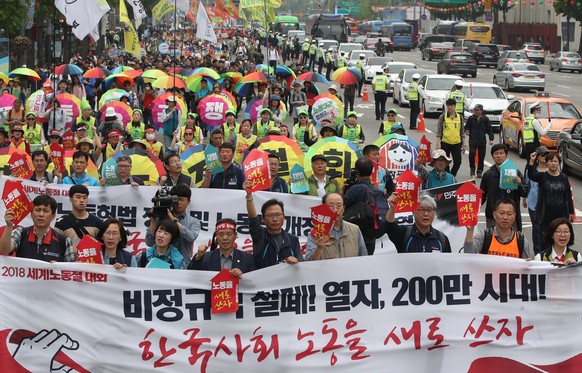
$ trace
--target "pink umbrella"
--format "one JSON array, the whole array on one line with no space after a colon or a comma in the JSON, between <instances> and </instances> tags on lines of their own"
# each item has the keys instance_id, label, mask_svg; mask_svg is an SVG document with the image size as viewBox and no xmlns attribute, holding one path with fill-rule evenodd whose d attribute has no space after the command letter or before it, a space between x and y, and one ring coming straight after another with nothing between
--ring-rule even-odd
<instances>
[{"instance_id":1,"label":"pink umbrella","mask_svg":"<svg viewBox=\"0 0 582 373\"><path fill-rule=\"evenodd\" d=\"M81 112L80 107L81 102L77 97L73 95L68 93L58 94L55 96L58 100L60 104L62 109L67 113L67 119L65 127L70 128L74 120L79 116Z\"/></svg>"},{"instance_id":2,"label":"pink umbrella","mask_svg":"<svg viewBox=\"0 0 582 373\"><path fill-rule=\"evenodd\" d=\"M206 123L210 131L215 127L222 125L225 121L225 112L230 109L234 109L233 105L227 97L221 95L213 94L204 98L199 104L197 110L201 120Z\"/></svg>"},{"instance_id":3,"label":"pink umbrella","mask_svg":"<svg viewBox=\"0 0 582 373\"><path fill-rule=\"evenodd\" d=\"M247 109L246 111L251 119L252 123L256 123L259 119L260 115L259 111L262 110L262 99L259 99L255 101L251 101L250 109ZM285 106L281 101L278 109L285 110Z\"/></svg>"},{"instance_id":4,"label":"pink umbrella","mask_svg":"<svg viewBox=\"0 0 582 373\"><path fill-rule=\"evenodd\" d=\"M163 122L162 118L163 113L168 106L167 106L165 101L168 97L172 96L172 92L167 92L154 99L153 103L152 114L154 125L158 128L163 128ZM182 98L178 96L175 96L177 104L178 109L182 119L182 123L184 123L186 119L188 111L188 107Z\"/></svg>"},{"instance_id":5,"label":"pink umbrella","mask_svg":"<svg viewBox=\"0 0 582 373\"><path fill-rule=\"evenodd\" d=\"M42 117L46 109L47 103L47 98L45 92L41 89L40 89L30 94L26 101L26 108L27 112L32 112L36 113L37 118L37 122L42 123L46 122L46 119Z\"/></svg>"},{"instance_id":6,"label":"pink umbrella","mask_svg":"<svg viewBox=\"0 0 582 373\"><path fill-rule=\"evenodd\" d=\"M108 107L111 107L115 110L117 118L124 126L131 121L131 117L133 112L132 108L127 104L123 102L119 101L113 101L115 102L110 102L104 105L100 110L101 114L101 121L104 121L105 117L105 113Z\"/></svg>"},{"instance_id":7,"label":"pink umbrella","mask_svg":"<svg viewBox=\"0 0 582 373\"><path fill-rule=\"evenodd\" d=\"M0 98L0 113L8 112L12 109L14 101L16 97L10 94L3 94Z\"/></svg>"}]
</instances>

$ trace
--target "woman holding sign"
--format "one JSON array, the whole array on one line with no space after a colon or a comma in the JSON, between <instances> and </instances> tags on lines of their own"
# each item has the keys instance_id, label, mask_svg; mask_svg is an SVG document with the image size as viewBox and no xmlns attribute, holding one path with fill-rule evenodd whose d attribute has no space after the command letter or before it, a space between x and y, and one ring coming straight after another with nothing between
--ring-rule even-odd
<instances>
[{"instance_id":1,"label":"woman holding sign","mask_svg":"<svg viewBox=\"0 0 582 373\"><path fill-rule=\"evenodd\" d=\"M125 250L127 243L127 234L122 222L120 220L113 218L108 218L103 224L96 236L96 239L102 243L102 249L104 264L113 265L115 269L121 269L127 267L137 267L137 262L135 257L129 252Z\"/></svg>"}]
</instances>

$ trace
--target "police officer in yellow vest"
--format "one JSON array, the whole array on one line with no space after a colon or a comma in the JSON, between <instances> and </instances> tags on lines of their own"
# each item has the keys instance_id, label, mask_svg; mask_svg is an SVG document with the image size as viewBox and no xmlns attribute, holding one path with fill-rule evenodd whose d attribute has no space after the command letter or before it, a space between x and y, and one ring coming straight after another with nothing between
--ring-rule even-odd
<instances>
[{"instance_id":1,"label":"police officer in yellow vest","mask_svg":"<svg viewBox=\"0 0 582 373\"><path fill-rule=\"evenodd\" d=\"M449 95L449 98L453 99L456 101L456 105L455 109L457 113L459 113L462 117L464 114L464 108L466 96L462 91L462 89L464 82L461 80L456 80L452 89Z\"/></svg>"},{"instance_id":2,"label":"police officer in yellow vest","mask_svg":"<svg viewBox=\"0 0 582 373\"><path fill-rule=\"evenodd\" d=\"M362 88L365 82L364 78L365 74L364 75L365 55L363 54L359 54L359 58L356 62L356 68L360 71L361 75L361 79L358 82L358 97L361 98L362 96Z\"/></svg>"},{"instance_id":3,"label":"police officer in yellow vest","mask_svg":"<svg viewBox=\"0 0 582 373\"><path fill-rule=\"evenodd\" d=\"M145 129L145 123L142 122L142 111L139 109L133 109L132 120L126 126L126 133L130 136L129 141L133 139L144 139Z\"/></svg>"},{"instance_id":4,"label":"police officer in yellow vest","mask_svg":"<svg viewBox=\"0 0 582 373\"><path fill-rule=\"evenodd\" d=\"M420 78L420 74L416 73L411 76L413 80L408 87L407 98L409 102L410 110L410 124L409 129L413 130L417 130L417 121L418 115L420 111L419 99L418 90L418 82Z\"/></svg>"},{"instance_id":5,"label":"police officer in yellow vest","mask_svg":"<svg viewBox=\"0 0 582 373\"><path fill-rule=\"evenodd\" d=\"M228 141L234 144L236 143L236 138L240 130L240 124L235 122L235 118L236 114L235 110L230 109L225 112L226 122L222 126L224 137L224 141Z\"/></svg>"},{"instance_id":6,"label":"police officer in yellow vest","mask_svg":"<svg viewBox=\"0 0 582 373\"><path fill-rule=\"evenodd\" d=\"M382 71L377 71L372 81L372 88L374 92L375 110L376 120L383 120L386 109L387 92L388 84L388 79L386 75L384 75Z\"/></svg>"},{"instance_id":7,"label":"police officer in yellow vest","mask_svg":"<svg viewBox=\"0 0 582 373\"><path fill-rule=\"evenodd\" d=\"M444 150L448 157L452 157L454 165L449 172L454 176L456 176L462 161L462 153L466 152L465 133L463 123L463 116L455 111L456 101L450 98L446 100L446 111L439 117L436 135L436 149L440 149Z\"/></svg>"},{"instance_id":8,"label":"police officer in yellow vest","mask_svg":"<svg viewBox=\"0 0 582 373\"><path fill-rule=\"evenodd\" d=\"M84 123L87 130L87 135L86 137L92 140L94 139L94 134L96 130L99 126L99 122L96 118L92 116L93 110L90 105L86 98L81 99L81 115L76 118L71 127L71 132L76 132L78 124Z\"/></svg>"},{"instance_id":9,"label":"police officer in yellow vest","mask_svg":"<svg viewBox=\"0 0 582 373\"><path fill-rule=\"evenodd\" d=\"M524 150L524 158L529 159L530 154L536 150L540 145L540 137L546 135L551 130L552 126L551 120L548 121L548 125L544 128L541 124L537 117L541 114L542 108L539 102L534 102L530 108L530 114L524 120L523 141L525 145Z\"/></svg>"},{"instance_id":10,"label":"police officer in yellow vest","mask_svg":"<svg viewBox=\"0 0 582 373\"><path fill-rule=\"evenodd\" d=\"M347 117L347 123L343 125L339 128L339 137L343 138L348 140L354 144L359 148L363 147L363 144L365 140L365 136L360 124L357 123L357 113L354 111L349 111Z\"/></svg>"},{"instance_id":11,"label":"police officer in yellow vest","mask_svg":"<svg viewBox=\"0 0 582 373\"><path fill-rule=\"evenodd\" d=\"M346 67L347 63L344 51L341 51L339 56L337 60L337 68Z\"/></svg>"},{"instance_id":12,"label":"police officer in yellow vest","mask_svg":"<svg viewBox=\"0 0 582 373\"><path fill-rule=\"evenodd\" d=\"M30 146L31 152L42 149L46 142L42 125L36 122L36 114L33 112L28 112L26 116L26 124L23 129L24 131L24 137Z\"/></svg>"},{"instance_id":13,"label":"police officer in yellow vest","mask_svg":"<svg viewBox=\"0 0 582 373\"><path fill-rule=\"evenodd\" d=\"M307 37L301 47L302 51L302 59L301 64L307 64L309 59L310 42L308 38Z\"/></svg>"},{"instance_id":14,"label":"police officer in yellow vest","mask_svg":"<svg viewBox=\"0 0 582 373\"><path fill-rule=\"evenodd\" d=\"M309 55L310 59L309 62L309 69L312 70L314 69L316 57L317 49L317 41L315 40L313 40L309 48Z\"/></svg>"}]
</instances>

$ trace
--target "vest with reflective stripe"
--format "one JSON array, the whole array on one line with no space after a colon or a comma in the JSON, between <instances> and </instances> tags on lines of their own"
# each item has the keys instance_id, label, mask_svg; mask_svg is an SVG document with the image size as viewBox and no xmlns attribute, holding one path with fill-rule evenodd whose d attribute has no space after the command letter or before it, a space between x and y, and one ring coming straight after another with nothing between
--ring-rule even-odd
<instances>
[{"instance_id":1,"label":"vest with reflective stripe","mask_svg":"<svg viewBox=\"0 0 582 373\"><path fill-rule=\"evenodd\" d=\"M372 84L374 85L375 91L384 91L386 90L388 81L386 76L382 74L383 75L377 75L373 77Z\"/></svg>"},{"instance_id":2,"label":"vest with reflective stripe","mask_svg":"<svg viewBox=\"0 0 582 373\"><path fill-rule=\"evenodd\" d=\"M341 67L345 67L346 65L346 58L342 56L338 58L338 68Z\"/></svg>"},{"instance_id":3,"label":"vest with reflective stripe","mask_svg":"<svg viewBox=\"0 0 582 373\"><path fill-rule=\"evenodd\" d=\"M87 131L87 135L86 137L90 139L94 139L93 128L95 124L96 119L94 117L90 116L88 120L84 120L82 116L82 115L77 118L76 124L84 123L86 125Z\"/></svg>"},{"instance_id":4,"label":"vest with reflective stripe","mask_svg":"<svg viewBox=\"0 0 582 373\"><path fill-rule=\"evenodd\" d=\"M306 42L302 44L302 51L304 52L308 52L310 48L310 47L309 43Z\"/></svg>"},{"instance_id":5,"label":"vest with reflective stripe","mask_svg":"<svg viewBox=\"0 0 582 373\"><path fill-rule=\"evenodd\" d=\"M533 126L533 121L536 117L534 115L531 115L527 116L524 122L523 134L523 138L525 143L533 143L536 141L535 136L535 130Z\"/></svg>"},{"instance_id":6,"label":"vest with reflective stripe","mask_svg":"<svg viewBox=\"0 0 582 373\"><path fill-rule=\"evenodd\" d=\"M310 48L309 49L309 54L311 55L315 55L317 50L317 46L315 44L311 44Z\"/></svg>"},{"instance_id":7,"label":"vest with reflective stripe","mask_svg":"<svg viewBox=\"0 0 582 373\"><path fill-rule=\"evenodd\" d=\"M402 125L402 123L397 121L395 121L391 122L387 120L382 122L383 126L383 135L387 135L390 134L390 133L392 126L397 125Z\"/></svg>"},{"instance_id":8,"label":"vest with reflective stripe","mask_svg":"<svg viewBox=\"0 0 582 373\"><path fill-rule=\"evenodd\" d=\"M450 118L446 112L445 114L443 123L442 136L442 142L453 145L461 142L460 129L461 123L460 114L456 113L454 118Z\"/></svg>"},{"instance_id":9,"label":"vest with reflective stripe","mask_svg":"<svg viewBox=\"0 0 582 373\"><path fill-rule=\"evenodd\" d=\"M451 99L455 99L456 103L456 107L455 108L456 112L460 114L464 112L464 108L465 94L460 91L456 90L451 92L450 97Z\"/></svg>"},{"instance_id":10,"label":"vest with reflective stripe","mask_svg":"<svg viewBox=\"0 0 582 373\"><path fill-rule=\"evenodd\" d=\"M348 125L344 125L343 128L341 136L343 138L353 142L358 142L360 138L361 128L362 127L358 124L357 123L355 127L349 127Z\"/></svg>"},{"instance_id":11,"label":"vest with reflective stripe","mask_svg":"<svg viewBox=\"0 0 582 373\"><path fill-rule=\"evenodd\" d=\"M418 101L418 83L414 81L410 83L408 87L408 100L411 101Z\"/></svg>"}]
</instances>

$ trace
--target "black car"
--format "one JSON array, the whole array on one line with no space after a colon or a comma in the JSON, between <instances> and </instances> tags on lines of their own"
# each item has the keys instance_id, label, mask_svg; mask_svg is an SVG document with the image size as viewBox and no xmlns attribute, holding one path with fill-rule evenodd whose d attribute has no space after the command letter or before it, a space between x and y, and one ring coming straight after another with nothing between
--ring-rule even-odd
<instances>
[{"instance_id":1,"label":"black car","mask_svg":"<svg viewBox=\"0 0 582 373\"><path fill-rule=\"evenodd\" d=\"M431 61L434 59L442 59L447 53L452 51L453 42L430 42L421 52L421 59Z\"/></svg>"},{"instance_id":2,"label":"black car","mask_svg":"<svg viewBox=\"0 0 582 373\"><path fill-rule=\"evenodd\" d=\"M478 44L473 44L468 47L467 52L471 54L477 65L485 65L489 67L496 67L500 54L497 44L484 44L480 43Z\"/></svg>"},{"instance_id":3,"label":"black car","mask_svg":"<svg viewBox=\"0 0 582 373\"><path fill-rule=\"evenodd\" d=\"M559 154L562 162L561 167L562 171L568 173L575 173L582 176L582 121L577 121L571 128L567 128L559 134L557 144Z\"/></svg>"},{"instance_id":4,"label":"black car","mask_svg":"<svg viewBox=\"0 0 582 373\"><path fill-rule=\"evenodd\" d=\"M423 40L422 41L419 46L420 51L421 51L426 48L427 45L431 43L437 43L450 42L454 44L456 40L455 36L451 35L429 35Z\"/></svg>"},{"instance_id":5,"label":"black car","mask_svg":"<svg viewBox=\"0 0 582 373\"><path fill-rule=\"evenodd\" d=\"M472 57L472 55L467 53L453 52L449 52L438 62L437 67L437 74L454 74L466 76L470 76L474 78L477 76L477 68L476 61Z\"/></svg>"}]
</instances>

